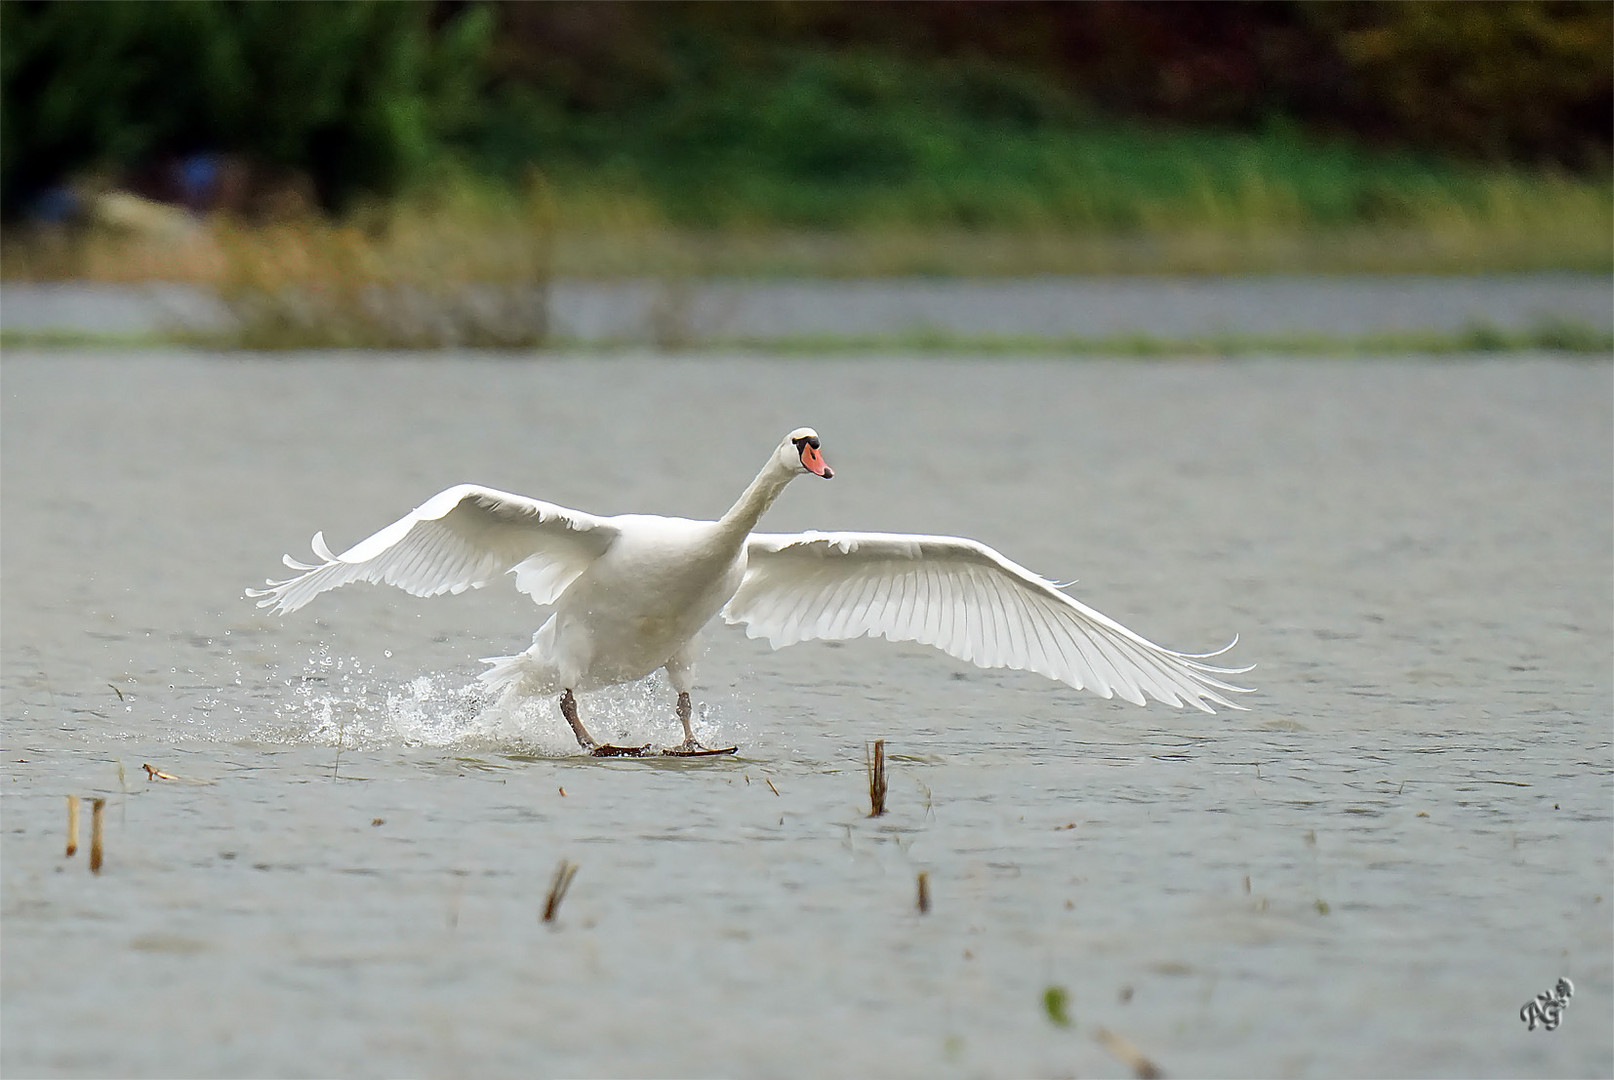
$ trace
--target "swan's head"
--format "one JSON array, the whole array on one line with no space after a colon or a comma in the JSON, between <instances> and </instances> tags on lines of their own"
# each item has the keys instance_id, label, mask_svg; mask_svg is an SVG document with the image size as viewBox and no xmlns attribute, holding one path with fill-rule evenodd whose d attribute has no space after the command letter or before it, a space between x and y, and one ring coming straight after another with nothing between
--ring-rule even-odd
<instances>
[{"instance_id":1,"label":"swan's head","mask_svg":"<svg viewBox=\"0 0 1614 1080\"><path fill-rule=\"evenodd\" d=\"M792 431L781 443L776 456L784 467L792 471L799 469L826 479L832 478L834 473L824 460L820 452L820 440L815 430L804 427Z\"/></svg>"}]
</instances>

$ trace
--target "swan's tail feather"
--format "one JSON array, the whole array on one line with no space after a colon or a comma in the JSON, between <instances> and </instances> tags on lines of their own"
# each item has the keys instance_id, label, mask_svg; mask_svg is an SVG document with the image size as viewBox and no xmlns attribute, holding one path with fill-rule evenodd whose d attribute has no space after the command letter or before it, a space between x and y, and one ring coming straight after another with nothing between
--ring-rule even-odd
<instances>
[{"instance_id":1,"label":"swan's tail feather","mask_svg":"<svg viewBox=\"0 0 1614 1080\"><path fill-rule=\"evenodd\" d=\"M480 661L491 666L479 675L479 681L488 692L502 696L512 692L529 696L545 693L550 689L551 678L548 671L540 666L528 652L514 655L484 658Z\"/></svg>"}]
</instances>

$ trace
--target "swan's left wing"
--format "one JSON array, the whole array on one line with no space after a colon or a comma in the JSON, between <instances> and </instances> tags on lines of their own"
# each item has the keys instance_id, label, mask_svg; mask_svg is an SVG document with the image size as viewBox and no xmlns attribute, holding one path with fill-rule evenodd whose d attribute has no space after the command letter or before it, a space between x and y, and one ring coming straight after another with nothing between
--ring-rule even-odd
<instances>
[{"instance_id":1,"label":"swan's left wing","mask_svg":"<svg viewBox=\"0 0 1614 1080\"><path fill-rule=\"evenodd\" d=\"M311 542L318 563L304 563L286 556L284 562L297 573L288 579L267 581L267 589L248 589L246 594L277 613L293 612L324 592L352 582L388 583L422 598L479 588L506 572L514 572L516 587L540 605L550 604L610 546L620 530L611 520L515 494L473 485L459 485L439 493L405 516L338 555L332 552L319 532Z\"/></svg>"},{"instance_id":2,"label":"swan's left wing","mask_svg":"<svg viewBox=\"0 0 1614 1080\"><path fill-rule=\"evenodd\" d=\"M748 567L739 589L723 612L728 623L746 623L749 637L766 637L775 649L807 639L847 639L866 636L928 644L984 668L1002 667L1034 671L1077 688L1144 705L1146 696L1178 708L1185 703L1212 713L1212 704L1241 709L1224 694L1250 692L1219 678L1251 670L1210 665L1204 661L1221 653L1185 654L1156 645L1085 605L986 545L963 538L879 533L811 532L800 534L754 534L748 539Z\"/></svg>"}]
</instances>

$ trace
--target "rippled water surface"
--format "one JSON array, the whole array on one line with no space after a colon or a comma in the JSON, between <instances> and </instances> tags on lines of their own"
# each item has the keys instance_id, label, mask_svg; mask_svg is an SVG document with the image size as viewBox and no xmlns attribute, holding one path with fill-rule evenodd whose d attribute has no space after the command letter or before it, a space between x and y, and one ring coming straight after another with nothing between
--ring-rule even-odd
<instances>
[{"instance_id":1,"label":"rippled water surface","mask_svg":"<svg viewBox=\"0 0 1614 1080\"><path fill-rule=\"evenodd\" d=\"M1609 1075L1611 1048L1611 491L1611 371L1607 361L938 362L920 359L241 357L9 352L3 366L3 854L0 1066L7 1075L627 1075L914 1076L1129 1075L1098 1032L1119 1034L1173 1075ZM791 486L765 527L895 529L977 536L1162 644L1204 650L1241 634L1234 659L1257 663L1250 711L1212 716L1109 702L1020 673L984 672L918 646L807 643L775 654L731 627L708 630L700 731L741 745L739 757L698 763L581 759L551 703L492 717L474 697L476 658L521 649L540 614L507 586L432 600L352 586L282 620L241 599L318 528L340 550L449 484L469 479L594 511L720 515L785 430L817 426L837 479ZM595 726L611 738L676 739L667 688L654 682L583 698ZM107 798L104 871L63 855L65 795ZM1575 990L1557 1031L1526 1031L1518 1009L1565 976ZM889 740L890 813L867 819L864 744ZM538 917L559 860L580 867L553 925ZM1050 986L1067 993L1068 1027L1043 1007ZM918 873L929 874L931 912L914 907Z\"/></svg>"}]
</instances>

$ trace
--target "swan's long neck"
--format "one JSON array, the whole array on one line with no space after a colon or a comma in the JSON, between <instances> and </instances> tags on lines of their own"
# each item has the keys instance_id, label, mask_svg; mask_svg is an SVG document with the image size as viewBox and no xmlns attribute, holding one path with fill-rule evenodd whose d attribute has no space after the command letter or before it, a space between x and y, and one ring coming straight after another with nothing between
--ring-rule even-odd
<instances>
[{"instance_id":1,"label":"swan's long neck","mask_svg":"<svg viewBox=\"0 0 1614 1080\"><path fill-rule=\"evenodd\" d=\"M741 539L754 530L760 518L794 477L794 472L781 470L773 458L768 463L747 488L720 521L722 532L736 535Z\"/></svg>"}]
</instances>

